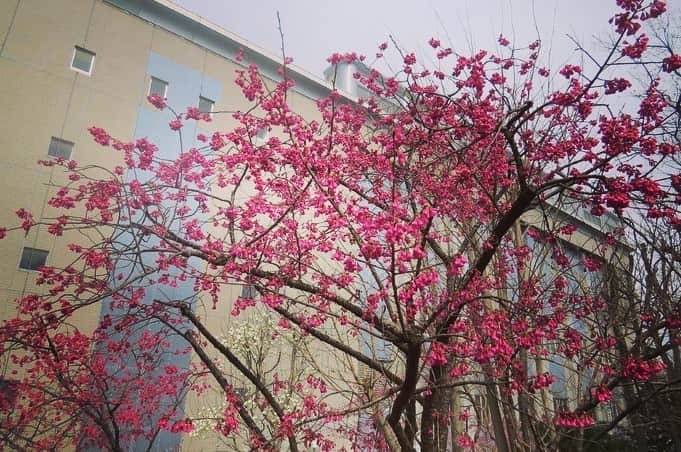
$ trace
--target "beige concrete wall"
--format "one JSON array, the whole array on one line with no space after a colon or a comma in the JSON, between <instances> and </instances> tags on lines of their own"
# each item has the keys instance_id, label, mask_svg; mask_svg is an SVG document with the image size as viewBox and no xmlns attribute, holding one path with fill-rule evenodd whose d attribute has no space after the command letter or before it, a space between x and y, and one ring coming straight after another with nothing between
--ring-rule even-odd
<instances>
[{"instance_id":1,"label":"beige concrete wall","mask_svg":"<svg viewBox=\"0 0 681 452\"><path fill-rule=\"evenodd\" d=\"M63 184L65 179L61 169L39 167L36 161L48 158L47 151L52 136L75 142L72 158L82 165L99 165L110 168L121 162L117 152L95 144L86 129L92 125L102 126L119 139L130 140L134 130L137 108L146 94L145 71L152 34L152 26L96 0L23 0L19 2L3 2L0 6L0 28L4 45L0 59L0 72L3 82L0 86L0 102L7 107L0 110L0 173L0 225L13 225L18 221L13 212L22 207L32 211L35 217L54 217L55 211L47 207L51 185ZM48 264L63 265L71 258L66 251L67 237L56 240L40 226L26 236L15 232L0 243L0 254L4 257L0 263L0 320L13 314L12 300L24 293L39 292L43 289L34 286L35 273L17 269L22 249L27 246L49 250ZM70 69L75 45L86 48L96 53L92 74L88 76ZM85 330L90 330L96 323L98 311L92 308L82 321Z\"/></svg>"},{"instance_id":2,"label":"beige concrete wall","mask_svg":"<svg viewBox=\"0 0 681 452\"><path fill-rule=\"evenodd\" d=\"M0 3L0 41L3 47L0 56L0 102L4 107L0 113L0 226L16 222L15 210L23 206L39 215L52 216L56 213L45 205L51 190L48 185L63 183L64 179L59 170L35 166L36 160L47 158L47 149L52 136L75 142L73 157L83 165L113 166L120 161L117 153L94 143L86 129L92 125L105 127L112 135L125 140L133 136L138 107L146 105L145 98L149 80L145 70L150 50L222 83L222 98L215 104L215 110L246 110L251 106L234 83L235 71L239 65L158 27L96 0L5 0ZM0 244L0 321L14 314L12 300L21 294L40 291L35 285L35 273L17 269L22 248L28 246L51 250L48 263L62 266L70 260L65 245L76 236L56 240L40 227L26 235L14 233ZM339 381L335 389L340 392L330 400L339 407L348 402L342 391L350 389L358 369L355 362L347 361L328 347L318 345L301 354L300 365ZM223 332L236 320L230 316L233 301L241 294L241 286L235 284L224 288L218 309L213 310L210 301L198 311L211 331ZM75 44L96 52L93 73L89 76L73 71L70 66ZM292 91L289 98L292 109L309 119L319 119L314 100ZM187 438L182 447L186 450L217 450L220 441L216 434L201 440ZM99 313L96 306L76 316L74 323L87 332L95 327ZM200 126L208 130L229 130L236 125L230 114L214 114L214 121ZM191 415L203 405L218 401L222 396L218 390L201 399L191 394L186 410ZM579 247L589 250L590 237L578 235L573 236ZM531 223L540 221L529 214L525 217ZM347 341L358 346L356 338L343 337ZM334 335L332 326L326 331Z\"/></svg>"},{"instance_id":3,"label":"beige concrete wall","mask_svg":"<svg viewBox=\"0 0 681 452\"><path fill-rule=\"evenodd\" d=\"M12 226L17 224L16 210L23 207L31 211L37 219L55 217L57 211L47 206L47 201L56 191L55 185L63 185L67 180L61 169L38 166L36 161L49 158L47 151L52 136L75 142L72 157L82 165L100 165L110 168L122 161L117 152L103 148L94 142L86 129L93 125L105 127L112 135L128 141L132 136L136 119L136 109L144 95L143 85L147 56L145 40L150 43L151 31L149 26L97 0L23 0L0 2L0 40L3 44L0 59L0 152L0 225ZM46 288L35 285L37 273L18 268L22 250L25 246L49 250L47 264L61 266L71 263L73 256L66 249L68 242L83 242L83 236L68 232L60 239L48 234L45 226L38 226L26 235L19 232L10 233L0 244L0 321L16 315L15 298L31 293L44 293ZM95 52L94 68L90 76L72 70L70 66L76 44ZM100 306L91 306L80 310L70 319L72 324L87 334L97 326ZM0 373L16 370L1 368Z\"/></svg>"},{"instance_id":4,"label":"beige concrete wall","mask_svg":"<svg viewBox=\"0 0 681 452\"><path fill-rule=\"evenodd\" d=\"M19 0L6 0L0 3L0 45L4 45L5 39L11 27L19 2Z\"/></svg>"},{"instance_id":5,"label":"beige concrete wall","mask_svg":"<svg viewBox=\"0 0 681 452\"><path fill-rule=\"evenodd\" d=\"M127 13L96 0L7 0L0 3L0 40L3 44L0 61L0 102L4 107L0 113L0 225L12 225L18 223L14 211L22 207L31 210L36 217L53 217L58 213L45 204L57 186L66 183L61 169L36 166L36 160L48 158L47 151L52 136L75 142L72 158L82 165L100 165L109 169L121 162L118 152L95 144L86 129L93 125L103 127L113 136L127 141L133 137L138 107L148 108L145 99L149 81L146 70L149 51L154 52L222 82L222 98L215 104L215 110L247 110L250 105L234 82L236 70L240 65ZM48 264L60 266L68 264L72 258L66 247L67 243L82 240L77 234L67 234L58 240L47 233L45 227L36 227L29 234L13 233L0 243L0 321L15 315L14 299L24 294L42 292L44 288L35 286L36 273L18 269L22 249L26 246L49 250ZM319 345L300 354L300 365L311 373L324 372L338 377L348 372L349 363L333 356L332 350ZM225 286L217 311L213 310L210 301L198 311L212 331L223 332L236 320L230 315L232 303L241 293L241 285ZM92 74L88 76L69 68L76 44L96 53ZM294 110L310 118L318 119L314 100L292 91L289 100ZM86 333L95 328L99 317L99 306L94 306L77 314L72 322ZM216 435L202 440L186 438L184 450L217 450L221 442ZM205 131L229 130L236 125L230 114L215 114L213 122L199 125ZM222 393L216 391L201 398L191 395L187 405L188 413L222 398ZM331 399L340 406L347 402L345 396L339 394ZM352 377L347 382L341 377L337 389L347 389Z\"/></svg>"}]
</instances>

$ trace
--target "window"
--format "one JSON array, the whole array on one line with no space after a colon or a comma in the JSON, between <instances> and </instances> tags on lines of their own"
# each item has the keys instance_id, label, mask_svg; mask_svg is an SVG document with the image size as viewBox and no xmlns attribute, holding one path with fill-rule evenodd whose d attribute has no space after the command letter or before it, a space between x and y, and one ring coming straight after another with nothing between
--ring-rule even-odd
<instances>
[{"instance_id":1,"label":"window","mask_svg":"<svg viewBox=\"0 0 681 452\"><path fill-rule=\"evenodd\" d=\"M167 82L152 76L150 82L149 91L149 95L157 95L164 98L167 97L168 82Z\"/></svg>"},{"instance_id":2,"label":"window","mask_svg":"<svg viewBox=\"0 0 681 452\"><path fill-rule=\"evenodd\" d=\"M474 394L472 399L474 412L475 412L478 424L478 425L482 426L487 424L487 410L485 397L481 394Z\"/></svg>"},{"instance_id":3,"label":"window","mask_svg":"<svg viewBox=\"0 0 681 452\"><path fill-rule=\"evenodd\" d=\"M249 284L247 285L242 286L242 290L241 297L243 299L257 299L259 294L255 287Z\"/></svg>"},{"instance_id":4,"label":"window","mask_svg":"<svg viewBox=\"0 0 681 452\"><path fill-rule=\"evenodd\" d=\"M91 75L93 68L95 53L83 48L76 46L74 50L73 56L71 64L71 68L79 72L81 72L87 75Z\"/></svg>"},{"instance_id":5,"label":"window","mask_svg":"<svg viewBox=\"0 0 681 452\"><path fill-rule=\"evenodd\" d=\"M201 113L207 113L209 114L213 112L214 101L211 100L207 98L200 96L199 99L198 108Z\"/></svg>"},{"instance_id":6,"label":"window","mask_svg":"<svg viewBox=\"0 0 681 452\"><path fill-rule=\"evenodd\" d=\"M619 417L621 413L621 411L616 401L612 399L604 404L604 408L606 411L607 421L611 422Z\"/></svg>"},{"instance_id":7,"label":"window","mask_svg":"<svg viewBox=\"0 0 681 452\"><path fill-rule=\"evenodd\" d=\"M9 410L13 408L17 397L17 386L15 381L0 376L0 410Z\"/></svg>"},{"instance_id":8,"label":"window","mask_svg":"<svg viewBox=\"0 0 681 452\"><path fill-rule=\"evenodd\" d=\"M263 127L258 129L256 139L257 137L257 141L265 143L264 142L267 140L269 136L269 130L267 127Z\"/></svg>"},{"instance_id":9,"label":"window","mask_svg":"<svg viewBox=\"0 0 681 452\"><path fill-rule=\"evenodd\" d=\"M555 340L551 340L551 342L546 343L546 350L552 355L554 355L558 354L560 348L559 345L558 341Z\"/></svg>"},{"instance_id":10,"label":"window","mask_svg":"<svg viewBox=\"0 0 681 452\"><path fill-rule=\"evenodd\" d=\"M246 387L237 386L233 388L233 392L238 398L240 402L241 402L245 401L248 395L248 391Z\"/></svg>"},{"instance_id":11,"label":"window","mask_svg":"<svg viewBox=\"0 0 681 452\"><path fill-rule=\"evenodd\" d=\"M37 249L28 247L24 247L22 254L21 259L19 266L21 269L34 271L45 265L49 251L45 250Z\"/></svg>"},{"instance_id":12,"label":"window","mask_svg":"<svg viewBox=\"0 0 681 452\"><path fill-rule=\"evenodd\" d=\"M559 397L553 397L554 409L557 412L565 412L569 411L569 407L568 400L567 398Z\"/></svg>"},{"instance_id":13,"label":"window","mask_svg":"<svg viewBox=\"0 0 681 452\"><path fill-rule=\"evenodd\" d=\"M48 150L48 155L52 157L59 158L70 159L74 145L74 143L69 141L63 140L52 136Z\"/></svg>"},{"instance_id":14,"label":"window","mask_svg":"<svg viewBox=\"0 0 681 452\"><path fill-rule=\"evenodd\" d=\"M358 426L357 433L361 438L362 443L369 443L373 439L373 435L376 433L376 429L373 416L367 411L364 410L359 412L358 417Z\"/></svg>"}]
</instances>

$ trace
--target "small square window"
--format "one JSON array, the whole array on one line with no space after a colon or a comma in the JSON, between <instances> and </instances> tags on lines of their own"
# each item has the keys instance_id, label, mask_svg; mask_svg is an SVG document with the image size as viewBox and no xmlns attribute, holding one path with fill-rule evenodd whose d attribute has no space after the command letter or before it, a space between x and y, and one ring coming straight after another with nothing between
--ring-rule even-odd
<instances>
[{"instance_id":1,"label":"small square window","mask_svg":"<svg viewBox=\"0 0 681 452\"><path fill-rule=\"evenodd\" d=\"M74 50L71 66L71 68L75 70L83 73L87 75L91 75L93 68L94 63L95 53L83 48L76 46Z\"/></svg>"},{"instance_id":2,"label":"small square window","mask_svg":"<svg viewBox=\"0 0 681 452\"><path fill-rule=\"evenodd\" d=\"M559 397L555 397L554 395L553 400L554 406L554 410L557 412L567 412L569 409L569 405L568 400L567 398Z\"/></svg>"},{"instance_id":3,"label":"small square window","mask_svg":"<svg viewBox=\"0 0 681 452\"><path fill-rule=\"evenodd\" d=\"M168 84L167 82L152 76L150 82L149 91L149 95L157 95L166 99L167 95Z\"/></svg>"},{"instance_id":4,"label":"small square window","mask_svg":"<svg viewBox=\"0 0 681 452\"><path fill-rule=\"evenodd\" d=\"M262 127L258 129L256 138L259 142L263 142L264 143L269 137L269 129L266 127Z\"/></svg>"},{"instance_id":5,"label":"small square window","mask_svg":"<svg viewBox=\"0 0 681 452\"><path fill-rule=\"evenodd\" d=\"M14 380L3 378L5 377L0 376L0 409L5 410L9 410L13 408L18 394L16 382Z\"/></svg>"},{"instance_id":6,"label":"small square window","mask_svg":"<svg viewBox=\"0 0 681 452\"><path fill-rule=\"evenodd\" d=\"M233 388L233 394L237 396L239 400L243 402L247 398L248 394L248 390L244 387L243 387L238 386Z\"/></svg>"},{"instance_id":7,"label":"small square window","mask_svg":"<svg viewBox=\"0 0 681 452\"><path fill-rule=\"evenodd\" d=\"M63 140L52 136L48 151L48 155L52 157L59 158L70 159L74 147L74 143L69 141Z\"/></svg>"},{"instance_id":8,"label":"small square window","mask_svg":"<svg viewBox=\"0 0 681 452\"><path fill-rule=\"evenodd\" d=\"M37 249L28 247L24 247L22 254L21 259L19 266L21 269L28 270L36 271L41 267L45 265L48 255L48 251L46 250Z\"/></svg>"},{"instance_id":9,"label":"small square window","mask_svg":"<svg viewBox=\"0 0 681 452\"><path fill-rule=\"evenodd\" d=\"M200 96L199 99L198 108L201 113L206 113L210 114L213 112L214 102L214 101L204 97Z\"/></svg>"},{"instance_id":10,"label":"small square window","mask_svg":"<svg viewBox=\"0 0 681 452\"><path fill-rule=\"evenodd\" d=\"M242 288L241 299L254 299L258 298L259 293L258 292L254 286L250 284L249 284L242 286Z\"/></svg>"}]
</instances>

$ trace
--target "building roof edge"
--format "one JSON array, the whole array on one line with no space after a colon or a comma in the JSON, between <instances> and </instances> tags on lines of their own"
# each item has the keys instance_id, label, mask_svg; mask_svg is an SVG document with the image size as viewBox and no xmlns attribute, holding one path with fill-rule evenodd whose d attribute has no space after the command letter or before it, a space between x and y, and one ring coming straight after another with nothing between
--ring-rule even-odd
<instances>
[{"instance_id":1,"label":"building roof edge","mask_svg":"<svg viewBox=\"0 0 681 452\"><path fill-rule=\"evenodd\" d=\"M246 61L256 64L265 76L273 80L280 80L281 76L277 72L284 63L283 58L274 54L223 28L169 0L102 0L103 2L171 32L240 65L244 64L237 61L236 56L239 51L243 51ZM333 86L323 79L294 64L287 64L286 68L296 82L294 89L302 94L314 99L326 96L333 90ZM351 102L357 102L355 98L347 93L340 94Z\"/></svg>"}]
</instances>

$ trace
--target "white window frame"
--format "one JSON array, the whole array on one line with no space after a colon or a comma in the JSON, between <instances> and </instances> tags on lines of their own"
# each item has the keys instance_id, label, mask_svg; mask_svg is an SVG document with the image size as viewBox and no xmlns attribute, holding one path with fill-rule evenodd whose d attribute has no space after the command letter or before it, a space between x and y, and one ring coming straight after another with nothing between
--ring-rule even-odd
<instances>
[{"instance_id":1,"label":"white window frame","mask_svg":"<svg viewBox=\"0 0 681 452\"><path fill-rule=\"evenodd\" d=\"M65 158L67 160L71 160L73 155L73 151L75 147L75 143L71 141L63 139L63 138L52 136L48 145L48 149L47 153L48 157L55 159L61 158ZM68 157L63 157L50 154L50 147L53 141L59 142L63 144L67 144L71 146L70 152Z\"/></svg>"},{"instance_id":2,"label":"white window frame","mask_svg":"<svg viewBox=\"0 0 681 452\"><path fill-rule=\"evenodd\" d=\"M258 129L256 133L255 142L258 144L266 144L268 141L270 137L270 132L269 127L265 126L267 127L262 127Z\"/></svg>"},{"instance_id":3,"label":"white window frame","mask_svg":"<svg viewBox=\"0 0 681 452\"><path fill-rule=\"evenodd\" d=\"M95 63L96 53L90 50L80 46L75 45L73 50L72 55L70 66L71 69L79 73L89 76L91 76L93 72ZM91 57L90 67L89 71L85 71L81 69L74 66L75 57L78 51L81 51L85 53L90 54L92 58Z\"/></svg>"},{"instance_id":4,"label":"white window frame","mask_svg":"<svg viewBox=\"0 0 681 452\"><path fill-rule=\"evenodd\" d=\"M154 79L159 81L163 83L164 85L164 91L161 97L166 98L167 98L169 83L161 78L150 75L149 79L149 83L147 93L149 95L155 94L151 92L152 85Z\"/></svg>"},{"instance_id":5,"label":"white window frame","mask_svg":"<svg viewBox=\"0 0 681 452\"><path fill-rule=\"evenodd\" d=\"M207 97L200 95L199 97L199 101L197 107L201 113L207 114L212 117L212 116L214 109L215 101ZM200 109L201 101L202 99L210 103L210 111L204 111Z\"/></svg>"}]
</instances>

